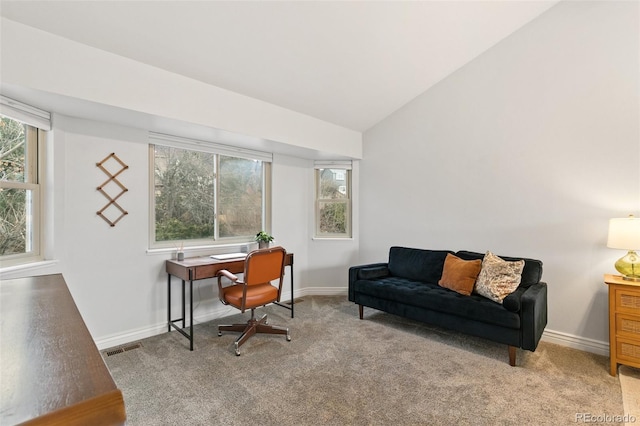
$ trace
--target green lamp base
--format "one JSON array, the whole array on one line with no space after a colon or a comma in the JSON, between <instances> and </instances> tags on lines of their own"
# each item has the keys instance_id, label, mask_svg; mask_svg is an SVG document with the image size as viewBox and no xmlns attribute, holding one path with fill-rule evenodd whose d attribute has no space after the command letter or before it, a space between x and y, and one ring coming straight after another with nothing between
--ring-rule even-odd
<instances>
[{"instance_id":1,"label":"green lamp base","mask_svg":"<svg viewBox=\"0 0 640 426\"><path fill-rule=\"evenodd\" d=\"M614 266L615 266L616 270L622 274L622 279L630 281L636 281L640 282L640 258L636 252L631 249L628 253L617 261Z\"/></svg>"}]
</instances>

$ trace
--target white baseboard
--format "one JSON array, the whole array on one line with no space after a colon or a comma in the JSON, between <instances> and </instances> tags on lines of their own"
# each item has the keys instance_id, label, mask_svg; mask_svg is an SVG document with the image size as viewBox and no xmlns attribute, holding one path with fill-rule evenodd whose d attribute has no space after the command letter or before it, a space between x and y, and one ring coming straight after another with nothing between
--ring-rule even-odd
<instances>
[{"instance_id":1,"label":"white baseboard","mask_svg":"<svg viewBox=\"0 0 640 426\"><path fill-rule=\"evenodd\" d=\"M541 340L551 343L580 350L605 356L609 356L609 343L587 338L547 329L544 330Z\"/></svg>"},{"instance_id":2,"label":"white baseboard","mask_svg":"<svg viewBox=\"0 0 640 426\"><path fill-rule=\"evenodd\" d=\"M302 289L298 292L296 292L296 297L308 296L312 296L316 295L321 296L335 296L342 295L346 296L348 292L348 289L343 287L314 287Z\"/></svg>"},{"instance_id":3,"label":"white baseboard","mask_svg":"<svg viewBox=\"0 0 640 426\"><path fill-rule=\"evenodd\" d=\"M127 330L123 332L103 337L95 340L96 345L100 351L102 350L119 346L167 332L167 324L166 320L151 326ZM206 312L201 314L194 313L194 324L199 324L232 315L238 313L237 309L219 304ZM347 289L340 287L332 287L328 288L320 287L306 288L295 292L295 298L313 295L322 295L326 296L347 295ZM291 291L282 293L281 301L286 302L291 300Z\"/></svg>"},{"instance_id":4,"label":"white baseboard","mask_svg":"<svg viewBox=\"0 0 640 426\"><path fill-rule=\"evenodd\" d=\"M103 337L95 340L95 343L99 351L123 345L139 340L140 340L160 334L167 331L167 323L163 321L163 323L148 327L137 329L128 330L128 331Z\"/></svg>"},{"instance_id":5,"label":"white baseboard","mask_svg":"<svg viewBox=\"0 0 640 426\"><path fill-rule=\"evenodd\" d=\"M609 356L609 347L608 343L547 329L543 333L541 340L551 343L605 356ZM101 350L126 344L167 332L167 323L164 321L152 326L129 330L95 340L96 346ZM295 298L300 298L306 296L328 296L347 295L347 289L343 287L311 287L295 291ZM219 305L205 313L194 315L194 325L236 314L238 310L223 305ZM291 300L291 292L283 293L281 300L285 302Z\"/></svg>"},{"instance_id":6,"label":"white baseboard","mask_svg":"<svg viewBox=\"0 0 640 426\"><path fill-rule=\"evenodd\" d=\"M143 339L168 332L167 320L152 326L128 330L122 333L118 333L95 340L96 345L100 351L102 350L130 343L134 341ZM194 317L193 321L195 325L234 314L238 312L235 308L231 308L223 305L220 305L205 313L201 314L194 313Z\"/></svg>"}]
</instances>

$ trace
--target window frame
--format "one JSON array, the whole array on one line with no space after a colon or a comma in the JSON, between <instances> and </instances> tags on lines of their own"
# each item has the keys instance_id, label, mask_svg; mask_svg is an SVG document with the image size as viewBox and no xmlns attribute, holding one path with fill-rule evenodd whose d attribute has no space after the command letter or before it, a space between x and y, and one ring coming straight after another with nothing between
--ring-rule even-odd
<instances>
[{"instance_id":1,"label":"window frame","mask_svg":"<svg viewBox=\"0 0 640 426\"><path fill-rule=\"evenodd\" d=\"M219 205L220 179L218 174L220 170L220 157L224 156L258 161L262 161L262 207L261 220L263 229L270 233L271 225L271 186L272 154L222 145L211 142L193 140L174 136L150 133L149 152L149 250L162 249L176 249L180 247L187 249L195 249L254 243L253 235L233 237L219 237ZM193 151L212 153L215 159L214 171L215 175L214 190L214 236L211 238L184 240L156 241L155 182L155 146L161 146Z\"/></svg>"},{"instance_id":2,"label":"window frame","mask_svg":"<svg viewBox=\"0 0 640 426\"><path fill-rule=\"evenodd\" d=\"M30 214L31 220L26 223L27 232L31 236L26 238L26 245L31 248L23 253L17 253L5 255L0 255L0 261L4 267L33 263L43 260L43 225L44 217L42 209L44 202L43 182L45 158L44 142L46 138L46 131L9 115L3 114L1 115L25 125L25 174L23 182L15 181L0 181L0 188L7 189L17 189L31 192L31 207Z\"/></svg>"},{"instance_id":3,"label":"window frame","mask_svg":"<svg viewBox=\"0 0 640 426\"><path fill-rule=\"evenodd\" d=\"M316 162L314 166L314 187L315 191L314 226L314 239L353 239L353 194L352 163L349 161L345 162L335 161L333 162ZM344 204L346 205L345 216L345 233L326 233L321 232L321 206L329 204ZM321 170L329 169L338 170L344 173L346 191L345 192L345 198L334 199L321 197Z\"/></svg>"}]
</instances>

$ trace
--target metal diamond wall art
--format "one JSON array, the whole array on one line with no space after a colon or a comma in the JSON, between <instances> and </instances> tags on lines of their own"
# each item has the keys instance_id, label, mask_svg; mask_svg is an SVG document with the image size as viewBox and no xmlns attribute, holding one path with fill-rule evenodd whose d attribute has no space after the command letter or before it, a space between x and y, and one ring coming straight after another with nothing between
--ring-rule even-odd
<instances>
[{"instance_id":1,"label":"metal diamond wall art","mask_svg":"<svg viewBox=\"0 0 640 426\"><path fill-rule=\"evenodd\" d=\"M111 153L101 161L96 164L109 178L97 188L107 199L108 203L100 210L96 213L101 217L112 227L125 216L129 213L121 207L116 200L129 190L116 178L129 167L117 157L115 153Z\"/></svg>"}]
</instances>

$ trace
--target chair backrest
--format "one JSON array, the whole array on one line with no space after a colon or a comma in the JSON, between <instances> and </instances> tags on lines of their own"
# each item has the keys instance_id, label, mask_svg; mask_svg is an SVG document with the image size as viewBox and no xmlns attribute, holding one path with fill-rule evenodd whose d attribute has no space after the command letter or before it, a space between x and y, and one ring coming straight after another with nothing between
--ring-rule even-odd
<instances>
[{"instance_id":1,"label":"chair backrest","mask_svg":"<svg viewBox=\"0 0 640 426\"><path fill-rule=\"evenodd\" d=\"M256 250L251 252L246 256L243 282L248 286L267 283L277 279L281 280L278 287L280 291L284 273L284 267L286 250L280 246L271 248Z\"/></svg>"}]
</instances>

